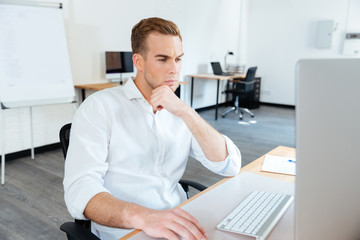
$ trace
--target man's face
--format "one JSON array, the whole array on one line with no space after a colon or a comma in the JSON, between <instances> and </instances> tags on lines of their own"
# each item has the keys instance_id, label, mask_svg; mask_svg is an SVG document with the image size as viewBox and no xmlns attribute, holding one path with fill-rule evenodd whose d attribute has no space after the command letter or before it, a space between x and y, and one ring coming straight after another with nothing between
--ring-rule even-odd
<instances>
[{"instance_id":1,"label":"man's face","mask_svg":"<svg viewBox=\"0 0 360 240\"><path fill-rule=\"evenodd\" d=\"M143 70L144 74L145 82L153 89L163 85L168 85L174 92L178 86L179 78L181 67L181 59L183 55L182 43L179 37L170 35L165 35L158 33L151 33L147 38L147 54L144 60Z\"/></svg>"}]
</instances>

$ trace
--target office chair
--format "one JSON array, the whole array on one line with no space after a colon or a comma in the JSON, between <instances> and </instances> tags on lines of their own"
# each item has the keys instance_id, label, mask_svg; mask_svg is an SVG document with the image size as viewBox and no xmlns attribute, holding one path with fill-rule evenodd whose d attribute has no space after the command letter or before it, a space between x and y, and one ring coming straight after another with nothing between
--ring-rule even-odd
<instances>
[{"instance_id":1,"label":"office chair","mask_svg":"<svg viewBox=\"0 0 360 240\"><path fill-rule=\"evenodd\" d=\"M239 114L239 119L242 120L244 112L248 113L251 117L254 117L254 113L249 110L248 108L240 107L239 106L240 97L244 99L253 94L255 89L255 75L257 68L258 67L250 67L248 70L244 81L236 80L230 80L228 81L232 83L232 87L222 92L227 94L230 93L234 96L235 96L234 106L228 108L223 111L222 115L223 119L229 112L234 111Z\"/></svg>"},{"instance_id":2,"label":"office chair","mask_svg":"<svg viewBox=\"0 0 360 240\"><path fill-rule=\"evenodd\" d=\"M66 233L68 240L101 240L92 233L90 229L91 229L90 220L81 220L75 219L75 222L69 222L63 223L60 227L61 230ZM67 152L69 145L70 133L71 127L71 123L70 123L63 126L60 131L59 136L62 149L65 160L66 158ZM181 179L179 182L186 193L188 199L189 197L189 186L201 191L205 190L207 187L199 183L188 180Z\"/></svg>"}]
</instances>

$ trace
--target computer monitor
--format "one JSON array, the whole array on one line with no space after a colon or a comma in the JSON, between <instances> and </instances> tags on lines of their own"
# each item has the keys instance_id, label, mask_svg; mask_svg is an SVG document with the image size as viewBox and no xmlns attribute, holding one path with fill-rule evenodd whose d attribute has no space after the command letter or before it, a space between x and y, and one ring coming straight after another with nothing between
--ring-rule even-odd
<instances>
[{"instance_id":1,"label":"computer monitor","mask_svg":"<svg viewBox=\"0 0 360 240\"><path fill-rule=\"evenodd\" d=\"M122 74L125 73L131 73L134 71L132 57L132 52L105 52L106 78L111 80L112 81L122 81Z\"/></svg>"},{"instance_id":2,"label":"computer monitor","mask_svg":"<svg viewBox=\"0 0 360 240\"><path fill-rule=\"evenodd\" d=\"M297 94L296 107L296 143L297 153L296 200L295 204L296 214L295 224L296 240L307 240L324 239L331 240L360 239L360 59L307 59L298 61L296 69Z\"/></svg>"}]
</instances>

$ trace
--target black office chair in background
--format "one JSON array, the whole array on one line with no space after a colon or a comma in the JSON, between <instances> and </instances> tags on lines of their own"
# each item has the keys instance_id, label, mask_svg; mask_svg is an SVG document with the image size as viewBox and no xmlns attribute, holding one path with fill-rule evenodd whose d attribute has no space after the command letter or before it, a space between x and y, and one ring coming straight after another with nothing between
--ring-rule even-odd
<instances>
[{"instance_id":1,"label":"black office chair in background","mask_svg":"<svg viewBox=\"0 0 360 240\"><path fill-rule=\"evenodd\" d=\"M239 106L239 102L243 99L247 99L250 95L250 97L253 96L255 89L255 81L256 83L255 76L257 68L258 67L250 67L248 70L244 81L240 80L229 80L230 86L223 93L229 94L229 93L233 95L233 98L235 98L234 102L234 106L228 108L223 111L222 115L223 119L229 112L234 111L239 114L239 119L242 120L243 118L243 114L244 112L248 113L251 117L254 117L254 113L249 110L248 108L240 107Z\"/></svg>"},{"instance_id":2,"label":"black office chair in background","mask_svg":"<svg viewBox=\"0 0 360 240\"><path fill-rule=\"evenodd\" d=\"M75 222L69 222L63 223L60 227L61 230L66 233L68 240L101 240L91 232L90 227L90 220L81 220L75 219ZM67 152L69 145L70 133L71 127L71 123L64 125L61 129L59 134L60 140L61 145L64 157L66 159ZM183 188L186 193L188 199L189 197L189 186L201 191L205 190L207 187L199 183L188 180L181 179L179 182Z\"/></svg>"}]
</instances>

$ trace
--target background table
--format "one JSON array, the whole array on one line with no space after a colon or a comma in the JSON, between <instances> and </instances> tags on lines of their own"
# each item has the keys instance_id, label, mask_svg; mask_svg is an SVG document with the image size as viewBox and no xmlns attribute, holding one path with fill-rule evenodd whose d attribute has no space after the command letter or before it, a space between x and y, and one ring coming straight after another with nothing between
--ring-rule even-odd
<instances>
[{"instance_id":1,"label":"background table","mask_svg":"<svg viewBox=\"0 0 360 240\"><path fill-rule=\"evenodd\" d=\"M87 90L99 91L105 89L114 87L119 86L120 86L120 84L116 82L109 82L107 83L103 83L87 84L83 84L75 85L75 88L77 88L81 90L81 97L82 101L84 101L86 97L85 92Z\"/></svg>"},{"instance_id":2,"label":"background table","mask_svg":"<svg viewBox=\"0 0 360 240\"><path fill-rule=\"evenodd\" d=\"M217 120L218 110L218 105L219 91L219 87L220 81L232 79L241 79L245 78L246 75L245 74L241 74L232 76L225 76L210 74L194 74L192 75L188 75L186 76L191 78L191 86L190 105L192 108L193 104L193 98L194 84L194 80L195 78L204 79L217 80L216 102L215 109L215 120Z\"/></svg>"}]
</instances>

